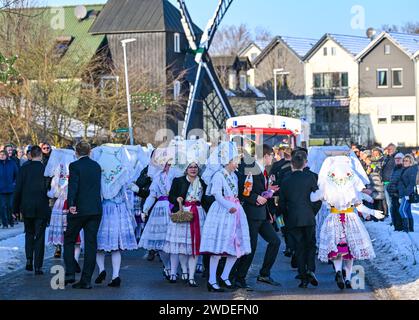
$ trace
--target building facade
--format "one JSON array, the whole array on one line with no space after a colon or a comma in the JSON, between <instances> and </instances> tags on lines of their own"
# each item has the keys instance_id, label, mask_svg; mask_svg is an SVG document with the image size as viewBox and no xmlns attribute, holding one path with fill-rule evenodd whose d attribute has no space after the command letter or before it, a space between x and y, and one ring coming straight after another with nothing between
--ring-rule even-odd
<instances>
[{"instance_id":1,"label":"building facade","mask_svg":"<svg viewBox=\"0 0 419 320\"><path fill-rule=\"evenodd\" d=\"M419 80L418 76L419 72L418 67L419 35L395 33L387 33L383 32L357 57L359 63L360 93L359 125L361 141L365 144L374 143L385 145L392 143L407 147L419 145L418 122L418 115L419 101L418 94Z\"/></svg>"}]
</instances>

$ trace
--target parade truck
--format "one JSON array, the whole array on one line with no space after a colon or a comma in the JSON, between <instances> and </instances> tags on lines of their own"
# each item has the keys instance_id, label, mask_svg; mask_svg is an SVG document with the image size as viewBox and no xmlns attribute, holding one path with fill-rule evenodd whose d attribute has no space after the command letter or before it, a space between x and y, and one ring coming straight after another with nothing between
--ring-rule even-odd
<instances>
[{"instance_id":1,"label":"parade truck","mask_svg":"<svg viewBox=\"0 0 419 320\"><path fill-rule=\"evenodd\" d=\"M266 144L272 147L289 147L294 148L299 147L303 147L307 148L309 143L310 127L308 123L304 120L297 119L286 117L263 114L255 115L236 117L231 118L227 120L226 131L231 141L236 137L241 137L245 139L251 140L258 144Z\"/></svg>"}]
</instances>

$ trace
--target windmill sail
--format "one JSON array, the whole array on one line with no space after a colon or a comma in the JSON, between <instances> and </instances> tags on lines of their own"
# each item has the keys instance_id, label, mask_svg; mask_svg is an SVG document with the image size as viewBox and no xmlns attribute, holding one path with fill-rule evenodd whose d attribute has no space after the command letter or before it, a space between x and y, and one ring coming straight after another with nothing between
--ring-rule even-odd
<instances>
[{"instance_id":1,"label":"windmill sail","mask_svg":"<svg viewBox=\"0 0 419 320\"><path fill-rule=\"evenodd\" d=\"M226 120L234 116L234 112L229 102L224 90L212 64L208 51L210 45L217 29L233 0L220 0L213 18L209 22L199 44L197 43L191 27L192 21L185 4L184 0L178 0L183 19L182 24L190 42L190 47L195 52L194 56L188 55L185 67L189 70L187 79L190 84L190 95L188 100L188 104L185 116L185 121L182 132L182 136L186 138L191 130L196 129L204 129L207 134L213 129L220 130L225 128Z\"/></svg>"}]
</instances>

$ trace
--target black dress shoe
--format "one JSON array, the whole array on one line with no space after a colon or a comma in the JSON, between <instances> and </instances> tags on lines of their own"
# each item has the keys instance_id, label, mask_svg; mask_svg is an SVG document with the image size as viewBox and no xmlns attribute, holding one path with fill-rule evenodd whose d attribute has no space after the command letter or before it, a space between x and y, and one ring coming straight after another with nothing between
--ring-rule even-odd
<instances>
[{"instance_id":1,"label":"black dress shoe","mask_svg":"<svg viewBox=\"0 0 419 320\"><path fill-rule=\"evenodd\" d=\"M308 272L307 277L308 282L312 285L316 287L320 284L319 283L314 272Z\"/></svg>"},{"instance_id":2,"label":"black dress shoe","mask_svg":"<svg viewBox=\"0 0 419 320\"><path fill-rule=\"evenodd\" d=\"M207 288L209 292L219 292L217 293L225 292L225 290L224 289L215 287L216 286L218 286L218 284L211 284L208 282L207 284Z\"/></svg>"},{"instance_id":3,"label":"black dress shoe","mask_svg":"<svg viewBox=\"0 0 419 320\"><path fill-rule=\"evenodd\" d=\"M339 286L339 289L343 290L345 286L345 284L343 278L342 273L343 272L339 271L336 273L335 280L336 281L338 288Z\"/></svg>"},{"instance_id":4,"label":"black dress shoe","mask_svg":"<svg viewBox=\"0 0 419 320\"><path fill-rule=\"evenodd\" d=\"M98 276L95 281L96 284L101 284L106 278L106 271L102 271Z\"/></svg>"},{"instance_id":5,"label":"black dress shoe","mask_svg":"<svg viewBox=\"0 0 419 320\"><path fill-rule=\"evenodd\" d=\"M43 275L44 273L42 270L42 269L35 268L35 275Z\"/></svg>"},{"instance_id":6,"label":"black dress shoe","mask_svg":"<svg viewBox=\"0 0 419 320\"><path fill-rule=\"evenodd\" d=\"M28 260L26 266L25 270L26 269L28 271L33 271L33 264L31 260Z\"/></svg>"},{"instance_id":7,"label":"black dress shoe","mask_svg":"<svg viewBox=\"0 0 419 320\"><path fill-rule=\"evenodd\" d=\"M299 287L300 288L304 289L308 288L309 281L307 279L303 279L300 284Z\"/></svg>"},{"instance_id":8,"label":"black dress shoe","mask_svg":"<svg viewBox=\"0 0 419 320\"><path fill-rule=\"evenodd\" d=\"M346 279L345 284L346 289L352 289L351 281L347 280Z\"/></svg>"},{"instance_id":9,"label":"black dress shoe","mask_svg":"<svg viewBox=\"0 0 419 320\"><path fill-rule=\"evenodd\" d=\"M74 284L73 283L72 288L77 289L92 289L92 286L89 284L84 283L80 282Z\"/></svg>"},{"instance_id":10,"label":"black dress shoe","mask_svg":"<svg viewBox=\"0 0 419 320\"><path fill-rule=\"evenodd\" d=\"M234 287L229 280L229 279L226 280L220 279L220 287L225 288L230 290L234 289Z\"/></svg>"},{"instance_id":11,"label":"black dress shoe","mask_svg":"<svg viewBox=\"0 0 419 320\"><path fill-rule=\"evenodd\" d=\"M282 285L278 282L277 282L270 277L268 276L269 277L258 276L257 281L261 282L274 286L280 286Z\"/></svg>"},{"instance_id":12,"label":"black dress shoe","mask_svg":"<svg viewBox=\"0 0 419 320\"><path fill-rule=\"evenodd\" d=\"M303 278L303 276L298 274L299 275L295 276L295 279L298 280L302 280Z\"/></svg>"},{"instance_id":13,"label":"black dress shoe","mask_svg":"<svg viewBox=\"0 0 419 320\"><path fill-rule=\"evenodd\" d=\"M198 287L198 285L194 279L189 279L188 281L188 285L191 287Z\"/></svg>"},{"instance_id":14,"label":"black dress shoe","mask_svg":"<svg viewBox=\"0 0 419 320\"><path fill-rule=\"evenodd\" d=\"M110 287L120 287L121 283L121 281L120 277L118 277L114 279L111 281L112 282L107 285Z\"/></svg>"}]
</instances>

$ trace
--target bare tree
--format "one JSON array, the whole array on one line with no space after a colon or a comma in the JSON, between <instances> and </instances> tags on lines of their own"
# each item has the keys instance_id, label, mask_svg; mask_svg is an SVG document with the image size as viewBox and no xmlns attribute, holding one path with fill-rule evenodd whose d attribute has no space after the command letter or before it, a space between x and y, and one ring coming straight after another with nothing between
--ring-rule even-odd
<instances>
[{"instance_id":1,"label":"bare tree","mask_svg":"<svg viewBox=\"0 0 419 320\"><path fill-rule=\"evenodd\" d=\"M409 22L403 25L403 26L394 25L389 25L387 24L382 26L381 28L383 31L390 32L402 32L412 34L419 34L419 21L415 22Z\"/></svg>"},{"instance_id":2,"label":"bare tree","mask_svg":"<svg viewBox=\"0 0 419 320\"><path fill-rule=\"evenodd\" d=\"M267 30L261 27L256 28L253 32L246 24L241 24L237 26L235 25L227 25L222 27L218 30L216 34L210 50L210 54L215 55L238 55L238 53L252 42L258 41L262 41L266 42L271 41L272 37L271 33Z\"/></svg>"}]
</instances>

